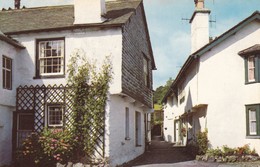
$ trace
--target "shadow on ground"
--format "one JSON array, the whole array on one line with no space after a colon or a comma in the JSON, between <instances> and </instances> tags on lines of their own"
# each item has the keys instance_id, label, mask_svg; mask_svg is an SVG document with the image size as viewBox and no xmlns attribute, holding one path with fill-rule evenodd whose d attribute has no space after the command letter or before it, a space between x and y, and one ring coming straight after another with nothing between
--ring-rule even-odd
<instances>
[{"instance_id":1,"label":"shadow on ground","mask_svg":"<svg viewBox=\"0 0 260 167\"><path fill-rule=\"evenodd\" d=\"M185 147L174 147L172 143L170 143L163 141L164 140L160 137L154 136L149 149L142 155L133 160L126 164L122 165L122 167L129 167L143 165L153 164L157 164L176 163L181 162L194 160L194 157L192 157L185 152Z\"/></svg>"}]
</instances>

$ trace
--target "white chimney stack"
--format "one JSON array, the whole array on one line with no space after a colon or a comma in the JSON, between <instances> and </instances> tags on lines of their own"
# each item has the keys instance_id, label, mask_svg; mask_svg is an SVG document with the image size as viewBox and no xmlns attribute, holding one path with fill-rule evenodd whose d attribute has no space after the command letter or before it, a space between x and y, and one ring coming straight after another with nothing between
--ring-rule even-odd
<instances>
[{"instance_id":1,"label":"white chimney stack","mask_svg":"<svg viewBox=\"0 0 260 167\"><path fill-rule=\"evenodd\" d=\"M84 24L99 23L103 22L105 19L102 17L106 12L105 0L74 0L74 24Z\"/></svg>"},{"instance_id":2,"label":"white chimney stack","mask_svg":"<svg viewBox=\"0 0 260 167\"><path fill-rule=\"evenodd\" d=\"M191 25L191 53L193 53L208 43L209 43L209 18L210 10L206 9L204 6L204 0L194 0L195 4L195 10L192 16L190 21Z\"/></svg>"}]
</instances>

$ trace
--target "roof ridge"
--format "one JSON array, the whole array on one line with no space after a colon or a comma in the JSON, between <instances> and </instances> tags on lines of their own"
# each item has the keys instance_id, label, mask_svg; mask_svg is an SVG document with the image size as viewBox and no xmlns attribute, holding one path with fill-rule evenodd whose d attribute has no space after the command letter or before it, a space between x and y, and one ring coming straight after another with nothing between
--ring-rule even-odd
<instances>
[{"instance_id":1,"label":"roof ridge","mask_svg":"<svg viewBox=\"0 0 260 167\"><path fill-rule=\"evenodd\" d=\"M31 10L37 10L44 9L42 10L57 8L71 7L74 5L72 4L69 5L62 5L46 6L31 7L27 8L28 7L17 9L13 9L9 10L8 7L6 10L2 10L6 8L4 8L1 10L0 11L1 12L19 12Z\"/></svg>"}]
</instances>

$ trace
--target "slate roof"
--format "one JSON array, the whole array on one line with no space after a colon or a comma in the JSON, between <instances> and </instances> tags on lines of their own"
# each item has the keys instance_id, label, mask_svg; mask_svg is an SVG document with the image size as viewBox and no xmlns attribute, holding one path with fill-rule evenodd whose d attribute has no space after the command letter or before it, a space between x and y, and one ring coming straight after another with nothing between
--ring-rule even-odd
<instances>
[{"instance_id":1,"label":"slate roof","mask_svg":"<svg viewBox=\"0 0 260 167\"><path fill-rule=\"evenodd\" d=\"M5 42L15 47L23 49L25 48L23 45L9 37L8 37L5 35L0 31L0 40Z\"/></svg>"},{"instance_id":2,"label":"slate roof","mask_svg":"<svg viewBox=\"0 0 260 167\"><path fill-rule=\"evenodd\" d=\"M87 27L106 27L121 26L126 23L131 16L142 1L142 0L119 0L115 1L106 2L107 15L103 16L107 19L104 23L91 24L77 25L73 25L74 21L74 5L54 6L44 7L30 8L10 10L0 11L0 30L4 33L9 35L29 32L55 30L69 29Z\"/></svg>"}]
</instances>

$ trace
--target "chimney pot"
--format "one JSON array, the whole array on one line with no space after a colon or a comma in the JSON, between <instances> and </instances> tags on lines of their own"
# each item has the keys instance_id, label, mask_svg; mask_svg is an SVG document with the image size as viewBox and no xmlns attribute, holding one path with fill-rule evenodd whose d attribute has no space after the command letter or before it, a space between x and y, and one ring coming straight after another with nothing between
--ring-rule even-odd
<instances>
[{"instance_id":1,"label":"chimney pot","mask_svg":"<svg viewBox=\"0 0 260 167\"><path fill-rule=\"evenodd\" d=\"M205 8L204 7L204 0L194 0L195 3L195 7L201 9Z\"/></svg>"},{"instance_id":2,"label":"chimney pot","mask_svg":"<svg viewBox=\"0 0 260 167\"><path fill-rule=\"evenodd\" d=\"M15 0L15 9L20 9L20 1L22 0Z\"/></svg>"}]
</instances>

